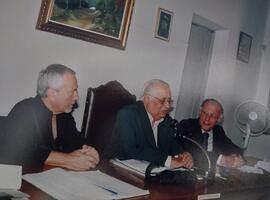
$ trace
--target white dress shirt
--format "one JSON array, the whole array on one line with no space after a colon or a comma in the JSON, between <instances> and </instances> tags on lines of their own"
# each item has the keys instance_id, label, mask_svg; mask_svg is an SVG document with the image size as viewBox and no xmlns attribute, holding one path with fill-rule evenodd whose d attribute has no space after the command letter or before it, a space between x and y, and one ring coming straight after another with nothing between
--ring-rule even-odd
<instances>
[{"instance_id":1,"label":"white dress shirt","mask_svg":"<svg viewBox=\"0 0 270 200\"><path fill-rule=\"evenodd\" d=\"M163 118L157 121L154 121L153 118L150 113L147 112L151 125L153 132L156 146L158 147L157 135L158 133L158 125L165 119ZM171 156L168 156L166 160L164 165L167 167L170 167L171 163L171 158L172 160Z\"/></svg>"},{"instance_id":2,"label":"white dress shirt","mask_svg":"<svg viewBox=\"0 0 270 200\"><path fill-rule=\"evenodd\" d=\"M206 130L201 129L202 133L208 133L209 135L208 140L207 151L212 152L213 150L213 131L212 130L208 131L204 131Z\"/></svg>"}]
</instances>

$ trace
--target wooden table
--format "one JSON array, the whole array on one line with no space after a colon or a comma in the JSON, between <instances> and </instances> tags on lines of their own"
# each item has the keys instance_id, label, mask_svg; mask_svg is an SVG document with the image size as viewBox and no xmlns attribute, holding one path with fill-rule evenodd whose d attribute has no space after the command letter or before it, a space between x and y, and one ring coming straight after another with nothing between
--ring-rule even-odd
<instances>
[{"instance_id":1,"label":"wooden table","mask_svg":"<svg viewBox=\"0 0 270 200\"><path fill-rule=\"evenodd\" d=\"M234 172L230 178L226 180L217 177L211 182L207 183L199 182L193 186L165 185L158 184L154 183L148 183L138 176L134 175L129 172L122 169L117 168L110 166L107 162L102 162L98 167L98 169L112 176L132 184L136 186L150 191L150 195L146 196L138 197L131 199L138 200L197 200L198 196L204 194L221 193L221 199L228 200L270 200L270 175L266 173L267 174L262 175L258 174L252 174L240 172ZM48 195L37 188L28 183L23 180L21 191L31 195L30 200L52 200L53 198ZM34 172L40 171L49 169L46 167L43 169L35 169ZM91 200L91 197L88 198Z\"/></svg>"}]
</instances>

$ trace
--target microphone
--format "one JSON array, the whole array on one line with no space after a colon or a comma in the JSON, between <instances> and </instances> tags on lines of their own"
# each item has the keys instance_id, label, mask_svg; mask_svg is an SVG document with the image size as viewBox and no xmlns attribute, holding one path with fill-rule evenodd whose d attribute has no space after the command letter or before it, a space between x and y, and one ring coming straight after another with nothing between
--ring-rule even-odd
<instances>
[{"instance_id":1,"label":"microphone","mask_svg":"<svg viewBox=\"0 0 270 200\"><path fill-rule=\"evenodd\" d=\"M167 117L170 121L170 126L175 132L175 136L177 139L181 139L183 135L179 125L179 122L175 119L173 118L169 115L167 115Z\"/></svg>"}]
</instances>

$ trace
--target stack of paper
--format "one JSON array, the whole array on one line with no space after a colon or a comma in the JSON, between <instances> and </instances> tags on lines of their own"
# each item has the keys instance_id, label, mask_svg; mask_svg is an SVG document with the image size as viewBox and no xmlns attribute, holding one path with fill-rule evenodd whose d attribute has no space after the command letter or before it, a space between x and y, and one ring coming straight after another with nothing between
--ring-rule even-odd
<instances>
[{"instance_id":1,"label":"stack of paper","mask_svg":"<svg viewBox=\"0 0 270 200\"><path fill-rule=\"evenodd\" d=\"M145 173L147 168L150 163L151 162L141 160L137 160L133 159L125 160L113 159L109 161L114 165L118 166L133 172L143 177L145 177ZM159 167L152 170L151 173L158 173L165 170L170 170L169 168L165 167Z\"/></svg>"},{"instance_id":2,"label":"stack of paper","mask_svg":"<svg viewBox=\"0 0 270 200\"><path fill-rule=\"evenodd\" d=\"M3 189L20 189L21 185L22 171L22 167L20 166L12 165L8 165L0 164L0 188Z\"/></svg>"},{"instance_id":3,"label":"stack of paper","mask_svg":"<svg viewBox=\"0 0 270 200\"><path fill-rule=\"evenodd\" d=\"M76 172L72 171L68 171L59 168L55 168L50 170L39 173L33 174L27 174L23 176L23 179L29 182L55 198L61 200L72 200L76 199L85 200L91 199L92 200L106 200L127 198L137 196L145 195L149 194L149 190L143 190L124 182L110 176L99 171Z\"/></svg>"},{"instance_id":4,"label":"stack of paper","mask_svg":"<svg viewBox=\"0 0 270 200\"><path fill-rule=\"evenodd\" d=\"M20 191L13 189L0 189L0 199L11 199L16 200L14 199L19 200L28 200L28 197L30 197L29 195Z\"/></svg>"},{"instance_id":5,"label":"stack of paper","mask_svg":"<svg viewBox=\"0 0 270 200\"><path fill-rule=\"evenodd\" d=\"M21 166L13 165L8 165L0 164L0 198L15 198L18 200L22 199L26 199L30 196L26 194L17 190L21 188L22 176L22 168Z\"/></svg>"},{"instance_id":6,"label":"stack of paper","mask_svg":"<svg viewBox=\"0 0 270 200\"><path fill-rule=\"evenodd\" d=\"M255 167L260 168L268 172L270 172L270 162L260 161L258 161L256 165L255 166Z\"/></svg>"},{"instance_id":7,"label":"stack of paper","mask_svg":"<svg viewBox=\"0 0 270 200\"><path fill-rule=\"evenodd\" d=\"M263 174L263 171L260 169L254 166L254 167L246 165L243 166L239 168L238 167L239 171L248 173Z\"/></svg>"},{"instance_id":8,"label":"stack of paper","mask_svg":"<svg viewBox=\"0 0 270 200\"><path fill-rule=\"evenodd\" d=\"M111 162L110 163L114 165L118 166L127 170L131 171L140 176L145 177L145 172L147 167L150 163L147 161L136 160L134 159L126 160L113 159L109 161Z\"/></svg>"}]
</instances>

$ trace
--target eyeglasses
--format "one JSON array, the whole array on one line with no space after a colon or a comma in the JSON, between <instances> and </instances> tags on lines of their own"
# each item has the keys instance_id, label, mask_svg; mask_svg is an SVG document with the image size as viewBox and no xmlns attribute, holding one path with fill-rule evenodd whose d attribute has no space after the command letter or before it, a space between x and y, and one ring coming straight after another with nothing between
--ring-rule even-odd
<instances>
[{"instance_id":1,"label":"eyeglasses","mask_svg":"<svg viewBox=\"0 0 270 200\"><path fill-rule=\"evenodd\" d=\"M170 98L165 98L161 99L152 95L148 93L145 93L151 97L156 99L157 100L163 105L167 102L170 106L171 105L173 104L173 100Z\"/></svg>"},{"instance_id":2,"label":"eyeglasses","mask_svg":"<svg viewBox=\"0 0 270 200\"><path fill-rule=\"evenodd\" d=\"M202 114L210 118L214 119L218 119L219 117L211 113L209 113L203 110L201 110L201 114Z\"/></svg>"}]
</instances>

